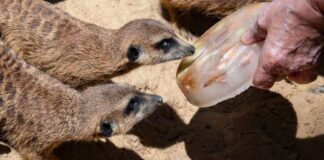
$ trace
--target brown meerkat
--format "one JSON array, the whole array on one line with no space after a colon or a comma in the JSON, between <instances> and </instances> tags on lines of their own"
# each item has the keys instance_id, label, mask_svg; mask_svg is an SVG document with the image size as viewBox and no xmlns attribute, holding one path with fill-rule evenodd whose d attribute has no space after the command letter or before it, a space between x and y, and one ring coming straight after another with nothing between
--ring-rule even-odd
<instances>
[{"instance_id":1,"label":"brown meerkat","mask_svg":"<svg viewBox=\"0 0 324 160\"><path fill-rule=\"evenodd\" d=\"M52 152L54 148L66 141L87 141L102 137L109 137L117 134L126 133L131 127L154 111L157 105L162 104L162 99L160 96L143 93L136 90L126 85L118 84L107 84L90 87L82 91L75 90L28 64L23 60L15 55L14 52L0 44L0 63L2 64L1 83L1 87L3 91L3 101L0 110L1 129L3 138L27 160L42 160L55 158Z\"/></svg>"},{"instance_id":2,"label":"brown meerkat","mask_svg":"<svg viewBox=\"0 0 324 160\"><path fill-rule=\"evenodd\" d=\"M90 84L109 81L109 79L117 74L123 73L137 66L144 65L154 64L182 58L194 54L195 50L193 46L182 40L168 27L155 20L147 19L141 19L132 21L117 30L110 30L90 23L84 22L55 7L47 2L40 0L2 0L0 3L0 25L1 39L25 60L32 65L64 83L76 88Z\"/></svg>"},{"instance_id":3,"label":"brown meerkat","mask_svg":"<svg viewBox=\"0 0 324 160\"><path fill-rule=\"evenodd\" d=\"M164 14L168 20L176 24L176 28L180 28L180 32L179 34L189 40L192 36L190 33L194 35L199 37L201 35L213 25L221 19L226 16L230 14L240 8L246 5L258 2L267 2L272 0L160 0L161 5L166 14ZM188 34L187 31L190 31Z\"/></svg>"},{"instance_id":4,"label":"brown meerkat","mask_svg":"<svg viewBox=\"0 0 324 160\"><path fill-rule=\"evenodd\" d=\"M174 9L186 12L187 11L194 10L194 9L200 12L205 15L208 15L213 16L218 18L222 18L230 14L236 10L246 5L258 2L269 2L272 0L161 0L161 2L162 6L166 7L171 13L169 14L174 16Z\"/></svg>"}]
</instances>

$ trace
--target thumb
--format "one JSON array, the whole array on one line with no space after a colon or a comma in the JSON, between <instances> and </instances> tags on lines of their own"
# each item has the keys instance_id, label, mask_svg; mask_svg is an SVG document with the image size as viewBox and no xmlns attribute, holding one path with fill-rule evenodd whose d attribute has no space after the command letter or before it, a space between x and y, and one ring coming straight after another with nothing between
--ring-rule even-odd
<instances>
[{"instance_id":1,"label":"thumb","mask_svg":"<svg viewBox=\"0 0 324 160\"><path fill-rule=\"evenodd\" d=\"M313 68L311 69L304 70L297 72L295 72L289 75L288 78L289 79L295 82L300 84L304 84L309 83L315 81L318 75L319 74L315 71L317 70Z\"/></svg>"},{"instance_id":2,"label":"thumb","mask_svg":"<svg viewBox=\"0 0 324 160\"><path fill-rule=\"evenodd\" d=\"M253 83L254 86L261 89L267 89L271 88L274 84L276 80L276 77L268 72L266 72L262 66L258 66L256 73L254 74Z\"/></svg>"}]
</instances>

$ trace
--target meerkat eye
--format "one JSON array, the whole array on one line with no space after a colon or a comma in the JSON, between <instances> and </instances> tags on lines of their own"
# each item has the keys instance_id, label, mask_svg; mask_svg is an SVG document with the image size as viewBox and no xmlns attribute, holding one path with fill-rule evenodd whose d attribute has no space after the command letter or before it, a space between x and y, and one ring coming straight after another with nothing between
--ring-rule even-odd
<instances>
[{"instance_id":1,"label":"meerkat eye","mask_svg":"<svg viewBox=\"0 0 324 160\"><path fill-rule=\"evenodd\" d=\"M127 106L125 110L125 114L129 114L134 112L135 114L139 109L140 103L138 99L135 98L131 100L130 101Z\"/></svg>"},{"instance_id":2,"label":"meerkat eye","mask_svg":"<svg viewBox=\"0 0 324 160\"><path fill-rule=\"evenodd\" d=\"M129 61L134 62L139 58L140 54L141 51L139 47L137 47L131 46L130 48L129 46L127 53L127 57Z\"/></svg>"},{"instance_id":3,"label":"meerkat eye","mask_svg":"<svg viewBox=\"0 0 324 160\"><path fill-rule=\"evenodd\" d=\"M168 39L164 39L155 44L155 48L157 49L161 49L165 51L166 52L168 52L176 43L176 41L172 38L166 38Z\"/></svg>"}]
</instances>

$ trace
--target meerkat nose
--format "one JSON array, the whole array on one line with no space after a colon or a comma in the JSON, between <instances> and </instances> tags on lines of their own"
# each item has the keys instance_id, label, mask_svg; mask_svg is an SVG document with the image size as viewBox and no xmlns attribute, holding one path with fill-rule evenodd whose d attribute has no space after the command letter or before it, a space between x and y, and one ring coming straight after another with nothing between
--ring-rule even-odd
<instances>
[{"instance_id":1,"label":"meerkat nose","mask_svg":"<svg viewBox=\"0 0 324 160\"><path fill-rule=\"evenodd\" d=\"M188 47L188 52L191 53L192 56L195 52L195 47L191 45Z\"/></svg>"},{"instance_id":2,"label":"meerkat nose","mask_svg":"<svg viewBox=\"0 0 324 160\"><path fill-rule=\"evenodd\" d=\"M163 98L160 96L155 96L152 98L156 101L158 102L156 103L162 104L163 102Z\"/></svg>"}]
</instances>

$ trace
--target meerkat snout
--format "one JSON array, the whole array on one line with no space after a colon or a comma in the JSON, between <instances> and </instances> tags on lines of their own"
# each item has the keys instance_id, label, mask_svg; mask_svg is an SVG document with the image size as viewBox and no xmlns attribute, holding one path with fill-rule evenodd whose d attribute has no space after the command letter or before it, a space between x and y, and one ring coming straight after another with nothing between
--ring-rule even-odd
<instances>
[{"instance_id":1,"label":"meerkat snout","mask_svg":"<svg viewBox=\"0 0 324 160\"><path fill-rule=\"evenodd\" d=\"M154 96L154 99L160 104L164 103L163 102L163 98L159 96Z\"/></svg>"},{"instance_id":2,"label":"meerkat snout","mask_svg":"<svg viewBox=\"0 0 324 160\"><path fill-rule=\"evenodd\" d=\"M188 49L188 51L192 56L195 52L195 47L193 46L189 46Z\"/></svg>"}]
</instances>

